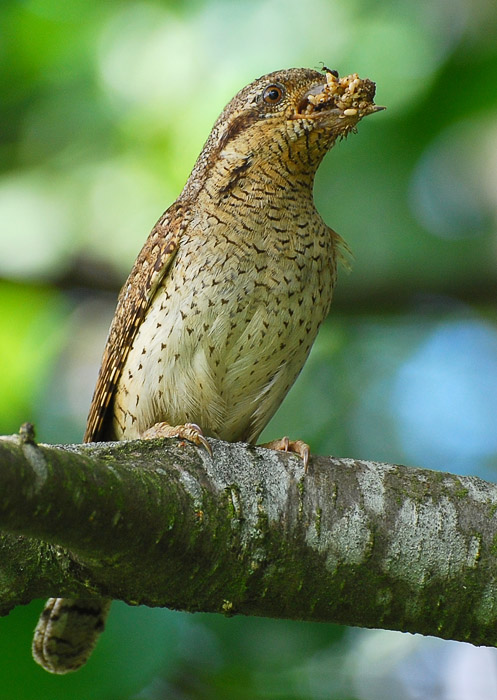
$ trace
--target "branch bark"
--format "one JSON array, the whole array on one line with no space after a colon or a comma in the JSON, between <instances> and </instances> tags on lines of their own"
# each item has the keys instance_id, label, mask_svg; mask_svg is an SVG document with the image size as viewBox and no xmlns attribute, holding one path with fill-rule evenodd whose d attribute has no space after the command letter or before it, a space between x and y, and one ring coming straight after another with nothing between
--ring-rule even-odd
<instances>
[{"instance_id":1,"label":"branch bark","mask_svg":"<svg viewBox=\"0 0 497 700\"><path fill-rule=\"evenodd\" d=\"M0 614L40 596L88 597L95 595L123 600L128 603L181 609L323 621L414 632L487 645L497 644L497 486L476 478L360 460L314 457L305 476L300 458L256 447L210 440L214 455L174 440L143 441L63 446L37 445L27 433L0 439Z\"/></svg>"}]
</instances>

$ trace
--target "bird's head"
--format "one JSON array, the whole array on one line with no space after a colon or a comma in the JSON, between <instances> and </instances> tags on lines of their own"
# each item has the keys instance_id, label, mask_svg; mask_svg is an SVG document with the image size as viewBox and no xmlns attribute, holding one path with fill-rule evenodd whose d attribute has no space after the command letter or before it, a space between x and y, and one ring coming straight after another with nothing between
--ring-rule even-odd
<instances>
[{"instance_id":1,"label":"bird's head","mask_svg":"<svg viewBox=\"0 0 497 700\"><path fill-rule=\"evenodd\" d=\"M313 175L324 155L338 139L347 135L363 117L383 109L374 104L375 83L367 79L361 79L355 74L340 78L336 71L325 68L320 72L315 70L294 68L271 73L256 80L239 91L218 117L192 174L198 179L201 171L206 175L214 169L218 175L224 171L230 183L229 171L248 173L253 166L264 164L269 168L273 162L276 170L283 166Z\"/></svg>"}]
</instances>

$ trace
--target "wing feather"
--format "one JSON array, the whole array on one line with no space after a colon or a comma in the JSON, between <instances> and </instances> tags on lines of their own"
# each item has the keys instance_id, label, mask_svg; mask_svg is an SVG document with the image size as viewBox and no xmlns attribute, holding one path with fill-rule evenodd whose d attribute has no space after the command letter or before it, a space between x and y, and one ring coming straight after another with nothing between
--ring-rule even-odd
<instances>
[{"instance_id":1,"label":"wing feather","mask_svg":"<svg viewBox=\"0 0 497 700\"><path fill-rule=\"evenodd\" d=\"M110 329L88 417L84 442L98 441L103 439L110 406L133 340L157 289L166 274L177 252L180 239L186 225L183 206L176 202L164 214L155 226L141 251L119 296L116 311Z\"/></svg>"}]
</instances>

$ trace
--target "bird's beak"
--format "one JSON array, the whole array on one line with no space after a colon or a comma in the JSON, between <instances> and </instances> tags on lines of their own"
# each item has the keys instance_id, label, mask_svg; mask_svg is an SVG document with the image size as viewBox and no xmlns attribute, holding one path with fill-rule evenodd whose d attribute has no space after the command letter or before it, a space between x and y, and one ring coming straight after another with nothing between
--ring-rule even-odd
<instances>
[{"instance_id":1,"label":"bird's beak","mask_svg":"<svg viewBox=\"0 0 497 700\"><path fill-rule=\"evenodd\" d=\"M375 83L367 79L361 79L355 74L339 79L334 73L328 72L326 76L326 82L314 86L304 94L298 104L294 117L300 119L314 119L330 115L343 119L349 118L356 122L368 115L385 109L385 107L374 105Z\"/></svg>"}]
</instances>

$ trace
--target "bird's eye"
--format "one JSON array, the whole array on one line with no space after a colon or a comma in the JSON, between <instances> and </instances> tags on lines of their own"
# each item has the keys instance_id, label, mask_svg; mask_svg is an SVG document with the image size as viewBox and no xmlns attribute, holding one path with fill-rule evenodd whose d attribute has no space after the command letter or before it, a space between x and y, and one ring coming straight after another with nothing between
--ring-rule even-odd
<instances>
[{"instance_id":1,"label":"bird's eye","mask_svg":"<svg viewBox=\"0 0 497 700\"><path fill-rule=\"evenodd\" d=\"M275 105L279 103L283 99L284 93L283 87L279 85L274 84L269 86L264 90L263 97L264 102L271 105Z\"/></svg>"}]
</instances>

